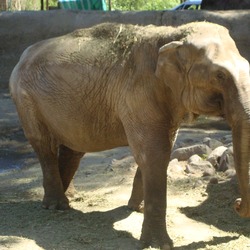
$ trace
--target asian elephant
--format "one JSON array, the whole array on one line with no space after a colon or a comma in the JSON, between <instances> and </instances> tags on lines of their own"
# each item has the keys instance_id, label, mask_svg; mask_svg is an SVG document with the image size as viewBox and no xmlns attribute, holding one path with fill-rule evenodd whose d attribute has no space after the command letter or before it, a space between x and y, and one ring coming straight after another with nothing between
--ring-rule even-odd
<instances>
[{"instance_id":1,"label":"asian elephant","mask_svg":"<svg viewBox=\"0 0 250 250\"><path fill-rule=\"evenodd\" d=\"M120 24L102 24L86 29L77 30L69 34L39 42L25 50L10 77L10 88L25 134L38 156L43 172L43 184L45 192L43 204L44 208L69 209L69 202L65 194L79 165L80 160L85 153L105 150L120 146L129 145L138 167L134 180L132 194L127 206L135 210L140 209L144 200L144 219L142 229L141 240L144 246L156 246L162 249L172 249L173 244L166 230L166 173L172 147L181 123L188 117L203 115L225 117L232 129L235 160L241 198L236 200L235 209L243 217L250 217L249 163L250 159L250 91L249 64L240 54L227 29L221 26L206 22L196 22L177 27L157 27L152 25L144 27Z\"/></svg>"}]
</instances>

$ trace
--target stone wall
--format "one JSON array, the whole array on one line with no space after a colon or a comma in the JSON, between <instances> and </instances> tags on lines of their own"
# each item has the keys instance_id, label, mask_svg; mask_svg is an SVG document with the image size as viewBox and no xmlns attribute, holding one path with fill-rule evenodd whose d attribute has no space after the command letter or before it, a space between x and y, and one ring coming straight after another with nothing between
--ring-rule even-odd
<instances>
[{"instance_id":1,"label":"stone wall","mask_svg":"<svg viewBox=\"0 0 250 250\"><path fill-rule=\"evenodd\" d=\"M194 21L209 21L223 25L228 28L238 47L242 55L250 61L250 52L249 48L250 40L249 30L250 24L250 11L232 11L218 12L196 11L154 11L132 12L119 12L115 11L109 12L99 12L91 11L87 12L81 11L73 11L56 10L52 11L24 12L0 12L0 88L7 88L10 74L13 68L18 61L21 54L26 47L40 40L61 35L72 31L78 28L89 27L96 24L104 22L109 22L128 23L142 25L154 24L155 25L168 25L175 26Z\"/></svg>"}]
</instances>

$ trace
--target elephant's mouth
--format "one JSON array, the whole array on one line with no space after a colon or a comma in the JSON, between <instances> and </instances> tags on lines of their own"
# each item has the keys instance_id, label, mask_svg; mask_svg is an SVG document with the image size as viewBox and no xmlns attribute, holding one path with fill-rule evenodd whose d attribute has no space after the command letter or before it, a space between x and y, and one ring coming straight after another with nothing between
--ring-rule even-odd
<instances>
[{"instance_id":1,"label":"elephant's mouth","mask_svg":"<svg viewBox=\"0 0 250 250\"><path fill-rule=\"evenodd\" d=\"M218 93L220 94L216 94L214 98L215 99L213 99L216 104L217 109L218 113L218 116L224 119L226 119L225 104L225 102L222 94Z\"/></svg>"},{"instance_id":2,"label":"elephant's mouth","mask_svg":"<svg viewBox=\"0 0 250 250\"><path fill-rule=\"evenodd\" d=\"M220 117L226 119L225 107L225 103L224 100L223 95L219 93L215 93L215 94L210 95L210 97L206 99L204 103L203 104L204 109L200 112L204 115Z\"/></svg>"},{"instance_id":3,"label":"elephant's mouth","mask_svg":"<svg viewBox=\"0 0 250 250\"><path fill-rule=\"evenodd\" d=\"M226 119L225 101L222 93L217 92L219 91L211 90L206 90L206 91L198 89L194 89L196 90L192 92L183 92L183 100L186 107L188 111L194 114L201 115L211 116L216 117L220 117Z\"/></svg>"}]
</instances>

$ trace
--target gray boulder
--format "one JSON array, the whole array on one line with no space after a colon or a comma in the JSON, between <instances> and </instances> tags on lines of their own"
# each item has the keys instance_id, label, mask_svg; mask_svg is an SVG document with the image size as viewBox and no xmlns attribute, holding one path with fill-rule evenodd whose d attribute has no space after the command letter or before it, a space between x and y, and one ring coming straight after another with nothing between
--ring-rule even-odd
<instances>
[{"instance_id":1,"label":"gray boulder","mask_svg":"<svg viewBox=\"0 0 250 250\"><path fill-rule=\"evenodd\" d=\"M170 161L168 167L168 172L167 170L168 177L173 178L173 179L178 178L184 174L184 170L182 166L180 164L177 159L174 159Z\"/></svg>"},{"instance_id":2,"label":"gray boulder","mask_svg":"<svg viewBox=\"0 0 250 250\"><path fill-rule=\"evenodd\" d=\"M223 146L223 143L215 139L213 139L209 137L206 137L203 139L203 143L208 146L213 150L216 148L220 146Z\"/></svg>"},{"instance_id":3,"label":"gray boulder","mask_svg":"<svg viewBox=\"0 0 250 250\"><path fill-rule=\"evenodd\" d=\"M222 142L225 144L229 144L232 143L232 135L226 135L222 138Z\"/></svg>"},{"instance_id":4,"label":"gray boulder","mask_svg":"<svg viewBox=\"0 0 250 250\"><path fill-rule=\"evenodd\" d=\"M187 161L188 164L197 163L201 161L202 161L202 159L199 155L195 154L196 155L192 155Z\"/></svg>"},{"instance_id":5,"label":"gray boulder","mask_svg":"<svg viewBox=\"0 0 250 250\"><path fill-rule=\"evenodd\" d=\"M198 173L196 174L201 174L203 176L213 176L215 174L215 170L211 163L207 161L202 160L198 162L192 162L188 164L186 168L186 172L188 172L188 171L193 174Z\"/></svg>"},{"instance_id":6,"label":"gray boulder","mask_svg":"<svg viewBox=\"0 0 250 250\"><path fill-rule=\"evenodd\" d=\"M196 154L200 156L209 155L211 152L212 151L207 145L203 144L197 144L199 145L195 145L187 147L179 148L173 151L171 155L171 159L177 158L179 161L184 161L188 160L191 156Z\"/></svg>"},{"instance_id":7,"label":"gray boulder","mask_svg":"<svg viewBox=\"0 0 250 250\"><path fill-rule=\"evenodd\" d=\"M211 152L207 158L207 162L208 161L217 169L219 164L220 158L221 158L223 154L228 148L224 146L220 146L218 147Z\"/></svg>"},{"instance_id":8,"label":"gray boulder","mask_svg":"<svg viewBox=\"0 0 250 250\"><path fill-rule=\"evenodd\" d=\"M222 171L224 172L229 169L234 169L234 163L233 152L233 148L232 146L228 148L228 149L224 151L219 160L218 171Z\"/></svg>"}]
</instances>

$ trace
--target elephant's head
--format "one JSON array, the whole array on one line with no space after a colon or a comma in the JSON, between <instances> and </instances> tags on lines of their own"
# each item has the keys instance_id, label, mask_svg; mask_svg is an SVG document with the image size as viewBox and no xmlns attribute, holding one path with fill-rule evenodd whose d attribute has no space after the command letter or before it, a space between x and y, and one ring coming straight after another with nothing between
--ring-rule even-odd
<instances>
[{"instance_id":1,"label":"elephant's head","mask_svg":"<svg viewBox=\"0 0 250 250\"><path fill-rule=\"evenodd\" d=\"M235 207L236 211L243 217L250 217L249 165L250 159L250 87L249 64L239 53L234 42L226 29L220 26L212 26L208 22L204 24L187 30L182 31L187 34L185 38L180 41L174 41L160 48L156 71L156 76L170 88L175 99L180 109L187 113L217 116L221 116L225 118L232 128L234 152L235 164L242 200L236 200Z\"/></svg>"}]
</instances>

